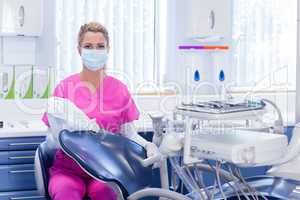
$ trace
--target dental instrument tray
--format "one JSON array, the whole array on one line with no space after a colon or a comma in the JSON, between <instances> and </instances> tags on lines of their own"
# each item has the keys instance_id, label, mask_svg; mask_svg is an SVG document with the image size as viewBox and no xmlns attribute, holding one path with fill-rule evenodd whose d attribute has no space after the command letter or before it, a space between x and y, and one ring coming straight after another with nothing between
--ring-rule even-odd
<instances>
[{"instance_id":1,"label":"dental instrument tray","mask_svg":"<svg viewBox=\"0 0 300 200\"><path fill-rule=\"evenodd\" d=\"M183 103L179 106L177 106L174 112L176 114L197 118L208 119L206 120L213 119L246 119L257 118L257 116L265 112L265 108L266 104L262 101L241 101L243 102L235 101L212 101L193 103Z\"/></svg>"},{"instance_id":2,"label":"dental instrument tray","mask_svg":"<svg viewBox=\"0 0 300 200\"><path fill-rule=\"evenodd\" d=\"M182 105L177 107L177 109L195 112L199 112L215 114L223 114L235 112L240 112L263 109L265 107L265 103L263 101L255 102L249 102L251 101L243 102L236 102L216 101L207 101L209 102L204 102L192 103L188 104L182 103Z\"/></svg>"}]
</instances>

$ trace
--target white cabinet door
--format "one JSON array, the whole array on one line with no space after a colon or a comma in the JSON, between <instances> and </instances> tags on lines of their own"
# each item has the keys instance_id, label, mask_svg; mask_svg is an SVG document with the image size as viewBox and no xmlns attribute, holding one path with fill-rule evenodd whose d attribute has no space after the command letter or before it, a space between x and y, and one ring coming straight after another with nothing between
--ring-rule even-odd
<instances>
[{"instance_id":1,"label":"white cabinet door","mask_svg":"<svg viewBox=\"0 0 300 200\"><path fill-rule=\"evenodd\" d=\"M16 34L19 30L18 31L17 20L17 10L18 0L1 0L0 3L0 35L12 35Z\"/></svg>"},{"instance_id":2,"label":"white cabinet door","mask_svg":"<svg viewBox=\"0 0 300 200\"><path fill-rule=\"evenodd\" d=\"M37 36L41 35L43 26L43 0L19 0L18 10L18 14L19 18L18 19L18 25L20 28L20 34L23 35L33 36Z\"/></svg>"},{"instance_id":3,"label":"white cabinet door","mask_svg":"<svg viewBox=\"0 0 300 200\"><path fill-rule=\"evenodd\" d=\"M218 36L222 36L226 37L226 36L230 35L231 25L231 0L188 0L187 3L186 10L187 16L186 21L189 25L186 35L186 37L195 37Z\"/></svg>"},{"instance_id":4,"label":"white cabinet door","mask_svg":"<svg viewBox=\"0 0 300 200\"><path fill-rule=\"evenodd\" d=\"M2 51L3 44L3 41L1 37L0 38L0 67L3 63L3 51L2 53L3 49ZM0 81L1 81L1 80L0 79ZM0 88L0 90L1 90L1 89Z\"/></svg>"},{"instance_id":5,"label":"white cabinet door","mask_svg":"<svg viewBox=\"0 0 300 200\"><path fill-rule=\"evenodd\" d=\"M214 18L214 22L210 22L213 23L215 23L214 24L213 28L210 27L211 34L228 36L229 35L231 34L231 25L232 7L232 3L231 5L232 0L214 0L210 1L211 5L211 12L213 12Z\"/></svg>"},{"instance_id":6,"label":"white cabinet door","mask_svg":"<svg viewBox=\"0 0 300 200\"><path fill-rule=\"evenodd\" d=\"M43 0L0 0L0 35L5 36L19 35L30 36L37 36L41 35L42 31L43 21Z\"/></svg>"},{"instance_id":7,"label":"white cabinet door","mask_svg":"<svg viewBox=\"0 0 300 200\"><path fill-rule=\"evenodd\" d=\"M4 37L3 40L3 58L2 63L5 65L35 65L36 56L36 39L32 37L23 37L19 36L17 37Z\"/></svg>"}]
</instances>

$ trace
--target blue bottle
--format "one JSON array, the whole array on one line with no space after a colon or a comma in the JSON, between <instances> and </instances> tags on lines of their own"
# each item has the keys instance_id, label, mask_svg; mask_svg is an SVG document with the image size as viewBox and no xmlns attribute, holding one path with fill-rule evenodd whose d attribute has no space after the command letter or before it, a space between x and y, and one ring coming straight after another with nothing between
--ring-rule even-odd
<instances>
[{"instance_id":1,"label":"blue bottle","mask_svg":"<svg viewBox=\"0 0 300 200\"><path fill-rule=\"evenodd\" d=\"M227 100L226 97L226 90L224 80L225 82L225 74L223 70L221 70L219 74L219 80L221 84L220 93L220 99L221 101L225 101Z\"/></svg>"},{"instance_id":2,"label":"blue bottle","mask_svg":"<svg viewBox=\"0 0 300 200\"><path fill-rule=\"evenodd\" d=\"M221 70L219 74L219 81L221 82L225 81L225 74L223 70Z\"/></svg>"},{"instance_id":3,"label":"blue bottle","mask_svg":"<svg viewBox=\"0 0 300 200\"><path fill-rule=\"evenodd\" d=\"M198 82L199 80L200 82L200 73L197 69L194 74L194 81Z\"/></svg>"}]
</instances>

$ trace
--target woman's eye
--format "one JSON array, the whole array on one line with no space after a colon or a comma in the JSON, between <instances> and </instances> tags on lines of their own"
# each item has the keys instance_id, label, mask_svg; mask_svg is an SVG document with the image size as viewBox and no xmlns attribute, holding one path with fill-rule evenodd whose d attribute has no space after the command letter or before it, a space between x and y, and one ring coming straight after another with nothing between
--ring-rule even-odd
<instances>
[{"instance_id":1,"label":"woman's eye","mask_svg":"<svg viewBox=\"0 0 300 200\"><path fill-rule=\"evenodd\" d=\"M105 46L103 45L97 45L97 49L105 49Z\"/></svg>"},{"instance_id":2,"label":"woman's eye","mask_svg":"<svg viewBox=\"0 0 300 200\"><path fill-rule=\"evenodd\" d=\"M91 45L82 46L86 49L91 49L93 47Z\"/></svg>"}]
</instances>

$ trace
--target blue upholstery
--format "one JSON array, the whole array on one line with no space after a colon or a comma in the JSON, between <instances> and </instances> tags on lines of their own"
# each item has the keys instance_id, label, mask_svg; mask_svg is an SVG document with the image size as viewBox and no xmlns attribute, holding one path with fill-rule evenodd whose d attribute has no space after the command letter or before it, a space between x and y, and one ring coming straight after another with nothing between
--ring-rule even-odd
<instances>
[{"instance_id":1,"label":"blue upholstery","mask_svg":"<svg viewBox=\"0 0 300 200\"><path fill-rule=\"evenodd\" d=\"M48 189L49 176L48 169L52 166L55 155L56 149L50 148L48 146L46 141L44 141L44 142L40 144L37 150L37 154L38 158L41 168L41 173L43 181L43 186L45 194L44 195L48 198L49 198Z\"/></svg>"},{"instance_id":2,"label":"blue upholstery","mask_svg":"<svg viewBox=\"0 0 300 200\"><path fill-rule=\"evenodd\" d=\"M116 183L120 188L125 198L131 194L150 185L152 173L152 167L143 167L139 161L146 158L146 150L141 146L124 137L111 134L99 133L95 134L95 132L89 131L77 131L71 132L67 130L63 130L59 136L59 141L63 151L71 157L83 168L91 175L98 179L104 180L104 181Z\"/></svg>"}]
</instances>

